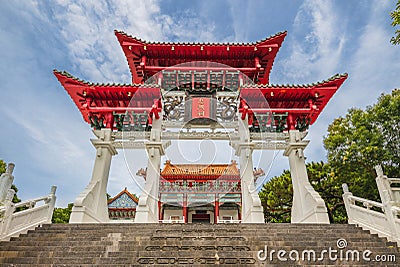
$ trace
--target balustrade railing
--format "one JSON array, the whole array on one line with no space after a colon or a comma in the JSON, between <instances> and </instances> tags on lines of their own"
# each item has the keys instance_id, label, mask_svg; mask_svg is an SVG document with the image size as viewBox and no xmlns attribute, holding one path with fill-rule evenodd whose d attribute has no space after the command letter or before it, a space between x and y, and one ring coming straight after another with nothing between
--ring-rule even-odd
<instances>
[{"instance_id":1,"label":"balustrade railing","mask_svg":"<svg viewBox=\"0 0 400 267\"><path fill-rule=\"evenodd\" d=\"M55 204L56 198L55 194L56 190L56 186L52 186L50 193L48 196L41 197L22 202L15 204L12 201L15 191L11 189L8 190L7 195L3 204L0 208L0 240L8 240L10 237L19 235L42 224L51 223L52 216ZM17 211L17 208L26 208L21 211Z\"/></svg>"},{"instance_id":2,"label":"balustrade railing","mask_svg":"<svg viewBox=\"0 0 400 267\"><path fill-rule=\"evenodd\" d=\"M185 223L185 216L182 216L182 219L178 218L180 219L174 219L173 216L170 216L169 219L159 220L159 223Z\"/></svg>"},{"instance_id":3,"label":"balustrade railing","mask_svg":"<svg viewBox=\"0 0 400 267\"><path fill-rule=\"evenodd\" d=\"M223 223L241 223L241 220L235 219L233 219L233 216L228 216L229 218L218 219L220 218L218 216L217 218L217 222L218 224Z\"/></svg>"},{"instance_id":4,"label":"balustrade railing","mask_svg":"<svg viewBox=\"0 0 400 267\"><path fill-rule=\"evenodd\" d=\"M387 237L390 241L397 242L400 246L400 202L397 196L399 189L398 187L393 187L392 184L398 184L400 180L399 178L388 178L384 176L381 167L376 167L377 175L376 181L378 186L378 188L382 203L355 196L349 191L347 184L343 184L343 192L344 190L343 198L348 218L348 223L357 225L364 229L383 237Z\"/></svg>"}]
</instances>

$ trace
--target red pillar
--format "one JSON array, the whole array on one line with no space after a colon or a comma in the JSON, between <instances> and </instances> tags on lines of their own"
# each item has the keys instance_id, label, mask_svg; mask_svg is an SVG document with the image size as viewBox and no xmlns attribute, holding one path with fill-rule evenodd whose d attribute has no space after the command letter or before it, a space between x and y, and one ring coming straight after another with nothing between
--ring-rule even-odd
<instances>
[{"instance_id":1,"label":"red pillar","mask_svg":"<svg viewBox=\"0 0 400 267\"><path fill-rule=\"evenodd\" d=\"M219 213L219 201L216 200L215 203L214 219L214 223L217 224L218 222L217 217L218 219Z\"/></svg>"},{"instance_id":2,"label":"red pillar","mask_svg":"<svg viewBox=\"0 0 400 267\"><path fill-rule=\"evenodd\" d=\"M160 200L158 201L158 205L159 217L158 215L160 221L161 220L163 219L162 210L162 204Z\"/></svg>"},{"instance_id":3,"label":"red pillar","mask_svg":"<svg viewBox=\"0 0 400 267\"><path fill-rule=\"evenodd\" d=\"M187 223L188 222L187 213L187 209L186 205L183 206L183 210L184 222Z\"/></svg>"},{"instance_id":4,"label":"red pillar","mask_svg":"<svg viewBox=\"0 0 400 267\"><path fill-rule=\"evenodd\" d=\"M287 123L289 131L290 130L295 130L295 124L294 119L292 114L289 114L287 118Z\"/></svg>"},{"instance_id":5,"label":"red pillar","mask_svg":"<svg viewBox=\"0 0 400 267\"><path fill-rule=\"evenodd\" d=\"M106 127L111 129L112 131L114 128L114 117L112 113L108 113L106 116Z\"/></svg>"},{"instance_id":6,"label":"red pillar","mask_svg":"<svg viewBox=\"0 0 400 267\"><path fill-rule=\"evenodd\" d=\"M183 208L182 210L184 218L184 222L186 223L188 222L187 213L188 213L187 210L187 205L186 194L184 195L183 204Z\"/></svg>"}]
</instances>

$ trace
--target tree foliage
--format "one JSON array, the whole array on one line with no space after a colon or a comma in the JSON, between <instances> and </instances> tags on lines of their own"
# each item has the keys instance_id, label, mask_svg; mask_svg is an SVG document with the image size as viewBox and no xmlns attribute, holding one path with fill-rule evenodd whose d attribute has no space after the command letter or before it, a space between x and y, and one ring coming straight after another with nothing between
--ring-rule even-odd
<instances>
[{"instance_id":1,"label":"tree foliage","mask_svg":"<svg viewBox=\"0 0 400 267\"><path fill-rule=\"evenodd\" d=\"M382 94L375 105L369 106L364 110L354 108L349 110L346 116L335 119L328 129L328 134L324 139L324 145L328 155L328 162L310 163L306 165L310 182L326 203L329 217L331 222L341 223L347 220L342 198L342 184L347 182L350 190L354 195L373 200L380 201L375 179L376 175L374 167L379 164L383 166L385 174L390 177L400 177L400 90L393 90L391 94ZM293 191L289 171L285 171L282 175L273 178L265 185L260 193L260 197L264 206L265 216L268 222L289 222Z\"/></svg>"},{"instance_id":2,"label":"tree foliage","mask_svg":"<svg viewBox=\"0 0 400 267\"><path fill-rule=\"evenodd\" d=\"M346 221L341 185L337 180L337 178L328 165L322 162L312 162L306 164L306 166L310 182L325 201L326 205L327 205L328 215L331 222L342 223ZM260 198L264 207L265 217L267 222L290 222L293 191L292 182L290 174L290 171L286 170L281 175L273 178L267 183L264 186L260 194Z\"/></svg>"},{"instance_id":3,"label":"tree foliage","mask_svg":"<svg viewBox=\"0 0 400 267\"><path fill-rule=\"evenodd\" d=\"M392 25L393 27L400 26L400 0L398 0L397 4L396 5L396 9L390 14L392 19ZM395 36L391 38L391 43L395 45L400 44L400 30L396 28L395 32Z\"/></svg>"},{"instance_id":4,"label":"tree foliage","mask_svg":"<svg viewBox=\"0 0 400 267\"><path fill-rule=\"evenodd\" d=\"M381 95L375 105L367 107L365 111L358 109L351 109L345 117L336 119L328 128L328 135L324 139L324 145L328 153L328 160L329 164L341 182L345 182L349 184L349 188L355 195L374 200L379 200L379 196L376 185L375 179L376 175L374 167L379 164L383 165L385 173L389 176L396 177L400 177L399 167L400 159L400 90L393 90L391 94Z\"/></svg>"},{"instance_id":5,"label":"tree foliage","mask_svg":"<svg viewBox=\"0 0 400 267\"><path fill-rule=\"evenodd\" d=\"M72 211L73 203L69 203L67 207L65 208L55 208L53 212L52 223L68 223L70 218L70 216Z\"/></svg>"},{"instance_id":6,"label":"tree foliage","mask_svg":"<svg viewBox=\"0 0 400 267\"><path fill-rule=\"evenodd\" d=\"M293 190L291 179L289 171L285 170L281 175L273 178L267 183L263 187L259 194L264 208L265 216L267 222L290 222Z\"/></svg>"},{"instance_id":7,"label":"tree foliage","mask_svg":"<svg viewBox=\"0 0 400 267\"><path fill-rule=\"evenodd\" d=\"M1 175L1 174L5 173L6 169L6 164L1 158L0 160L0 177Z\"/></svg>"}]
</instances>

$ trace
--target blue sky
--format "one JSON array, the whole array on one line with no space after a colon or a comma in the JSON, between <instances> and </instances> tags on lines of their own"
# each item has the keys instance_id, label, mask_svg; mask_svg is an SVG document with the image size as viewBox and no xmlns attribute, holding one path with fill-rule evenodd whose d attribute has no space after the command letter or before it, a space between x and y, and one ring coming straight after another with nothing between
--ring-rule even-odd
<instances>
[{"instance_id":1,"label":"blue sky","mask_svg":"<svg viewBox=\"0 0 400 267\"><path fill-rule=\"evenodd\" d=\"M95 151L88 139L93 138L90 127L84 122L78 110L52 73L52 69L66 70L80 78L95 82L111 82L130 83L129 67L114 35L114 29L122 30L134 36L153 41L251 42L259 40L286 29L288 33L274 64L270 79L272 83L310 83L325 79L336 73L349 72L349 77L311 128L308 137L311 142L305 153L309 161L325 160L326 156L322 143L328 125L337 117L343 116L350 107L364 107L374 103L379 95L400 87L400 46L394 47L388 42L395 30L391 27L389 14L397 1L331 1L327 0L243 1L180 1L176 0L154 1L118 1L114 0L72 1L68 0L42 1L5 0L1 2L0 17L0 141L0 158L8 162L16 162L15 183L19 189L20 198L27 199L47 194L53 184L58 186L58 197L57 206L64 206L75 199L88 183L91 175ZM127 186L131 192L139 192L126 167L123 152L113 160L108 191L112 196ZM267 178L280 174L283 169L288 167L287 160L279 153ZM133 168L132 173L145 164L145 153L126 156ZM263 168L266 163L259 159L256 163Z\"/></svg>"}]
</instances>

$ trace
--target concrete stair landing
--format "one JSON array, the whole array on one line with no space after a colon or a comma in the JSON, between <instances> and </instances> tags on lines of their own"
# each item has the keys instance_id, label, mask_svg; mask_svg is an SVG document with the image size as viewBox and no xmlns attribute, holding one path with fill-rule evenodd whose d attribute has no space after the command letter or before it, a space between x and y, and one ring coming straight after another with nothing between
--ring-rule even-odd
<instances>
[{"instance_id":1,"label":"concrete stair landing","mask_svg":"<svg viewBox=\"0 0 400 267\"><path fill-rule=\"evenodd\" d=\"M303 266L325 266L330 265L353 266L400 266L400 254L396 243L391 242L351 225L283 224L225 224L213 225L191 224L54 224L43 226L11 240L0 244L0 266L162 266ZM377 258L387 260L379 263ZM372 261L363 260L363 253L365 258Z\"/></svg>"}]
</instances>

